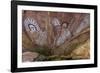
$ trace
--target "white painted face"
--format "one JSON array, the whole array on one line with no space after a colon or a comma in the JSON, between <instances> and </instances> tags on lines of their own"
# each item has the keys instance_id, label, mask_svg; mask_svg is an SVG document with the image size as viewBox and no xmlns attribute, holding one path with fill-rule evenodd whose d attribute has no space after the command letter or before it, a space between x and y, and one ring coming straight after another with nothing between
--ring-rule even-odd
<instances>
[{"instance_id":1,"label":"white painted face","mask_svg":"<svg viewBox=\"0 0 100 73\"><path fill-rule=\"evenodd\" d=\"M67 28L67 23L63 23L62 27L65 28Z\"/></svg>"},{"instance_id":2,"label":"white painted face","mask_svg":"<svg viewBox=\"0 0 100 73\"><path fill-rule=\"evenodd\" d=\"M61 25L59 20L57 18L53 18L51 22L53 25L53 26L57 26Z\"/></svg>"},{"instance_id":3,"label":"white painted face","mask_svg":"<svg viewBox=\"0 0 100 73\"><path fill-rule=\"evenodd\" d=\"M34 32L35 31L39 31L40 29L37 22L35 22L37 21L32 18L26 18L24 22L25 29L28 31Z\"/></svg>"}]
</instances>

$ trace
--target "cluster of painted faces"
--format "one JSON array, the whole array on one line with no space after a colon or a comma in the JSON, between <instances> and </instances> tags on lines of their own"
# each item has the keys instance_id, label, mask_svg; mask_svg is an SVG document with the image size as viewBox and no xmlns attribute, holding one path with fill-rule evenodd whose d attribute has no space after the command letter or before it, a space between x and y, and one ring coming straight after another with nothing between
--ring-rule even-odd
<instances>
[{"instance_id":1,"label":"cluster of painted faces","mask_svg":"<svg viewBox=\"0 0 100 73\"><path fill-rule=\"evenodd\" d=\"M31 18L30 19L29 17L24 20L24 25L26 30L29 34L32 40L34 39L36 44L41 45L41 46L45 44L47 44L47 39L48 35L47 30L44 30L44 28L43 24L41 28L38 23L35 19ZM53 44L57 46L59 46L64 43L64 42L70 38L71 38L72 35L70 31L67 27L69 26L67 25L69 24L65 23L60 24L62 23L58 20L60 19L54 18L51 20L51 24L53 28L54 34L54 38L55 36ZM86 16L83 21L84 22L80 23L80 25L77 29L75 33L78 33L83 29L88 26L89 26L89 16ZM35 35L31 35L34 33L37 33Z\"/></svg>"},{"instance_id":2,"label":"cluster of painted faces","mask_svg":"<svg viewBox=\"0 0 100 73\"><path fill-rule=\"evenodd\" d=\"M59 20L57 18L53 18L52 20L52 24L54 28L54 35L55 33L54 37L55 35L54 43L57 47L58 46L62 44L71 37L71 33L69 29L67 28L68 26L68 24L66 23L61 24Z\"/></svg>"}]
</instances>

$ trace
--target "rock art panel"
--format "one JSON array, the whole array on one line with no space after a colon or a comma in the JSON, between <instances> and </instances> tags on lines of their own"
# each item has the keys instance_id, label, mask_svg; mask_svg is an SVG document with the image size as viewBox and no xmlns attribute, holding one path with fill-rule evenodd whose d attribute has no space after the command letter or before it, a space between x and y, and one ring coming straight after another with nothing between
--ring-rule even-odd
<instances>
[{"instance_id":1,"label":"rock art panel","mask_svg":"<svg viewBox=\"0 0 100 73\"><path fill-rule=\"evenodd\" d=\"M36 61L53 60L57 60L59 56L59 60L74 59L89 59L89 51L90 48L88 44L91 42L89 42L90 36L90 15L87 13L78 13L60 12L55 12L43 11L39 11L23 10L22 19L22 29L23 27L22 34L23 32L22 37L23 57L23 62L29 61L31 62ZM37 57L34 61L34 56L27 54L28 50L29 51L33 53L38 53L39 57ZM88 41L88 43L86 43L84 42ZM85 46L84 48L84 43L86 44ZM88 51L84 51L87 50L89 50ZM28 57L29 55L29 59ZM85 52L82 52L83 51Z\"/></svg>"}]
</instances>

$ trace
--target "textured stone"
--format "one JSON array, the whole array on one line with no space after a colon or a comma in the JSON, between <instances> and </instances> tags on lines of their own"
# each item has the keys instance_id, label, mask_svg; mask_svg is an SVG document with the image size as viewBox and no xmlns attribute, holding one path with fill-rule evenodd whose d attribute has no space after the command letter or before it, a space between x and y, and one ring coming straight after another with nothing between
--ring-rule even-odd
<instances>
[{"instance_id":1,"label":"textured stone","mask_svg":"<svg viewBox=\"0 0 100 73\"><path fill-rule=\"evenodd\" d=\"M31 62L36 58L37 58L39 54L35 52L23 52L22 55L22 61L25 62Z\"/></svg>"},{"instance_id":2,"label":"textured stone","mask_svg":"<svg viewBox=\"0 0 100 73\"><path fill-rule=\"evenodd\" d=\"M87 57L88 59L89 55L84 56L80 54L79 53L79 51L75 51L74 53L73 50L78 49L76 50L80 50L80 53L83 51L87 50L86 49L82 49L82 51L81 50L76 48L77 47L81 44L83 47L83 43L87 41L89 38L90 40L90 15L87 13L77 13L61 12L56 12L40 11L34 11L26 10L28 11L23 11L23 29L22 42L22 46L24 47L23 49L27 48L28 49L30 50L28 51L36 51L33 49L35 49L39 50L36 48L42 48L42 54L43 52L43 51L48 53L50 54L48 55L64 55L66 56L71 54L71 56L74 56L75 55L78 53L78 54L79 56L77 56L77 57L81 56L81 57L85 58ZM75 59L75 58L77 59L76 56L74 57L71 58ZM88 53L89 51L87 47ZM29 24L30 26L30 27L28 26ZM73 52L73 55L72 54L72 52ZM76 52L77 52L76 54L75 52Z\"/></svg>"},{"instance_id":3,"label":"textured stone","mask_svg":"<svg viewBox=\"0 0 100 73\"><path fill-rule=\"evenodd\" d=\"M73 59L89 59L90 57L90 40L87 40L85 43L79 46L74 50L72 51L71 55Z\"/></svg>"}]
</instances>

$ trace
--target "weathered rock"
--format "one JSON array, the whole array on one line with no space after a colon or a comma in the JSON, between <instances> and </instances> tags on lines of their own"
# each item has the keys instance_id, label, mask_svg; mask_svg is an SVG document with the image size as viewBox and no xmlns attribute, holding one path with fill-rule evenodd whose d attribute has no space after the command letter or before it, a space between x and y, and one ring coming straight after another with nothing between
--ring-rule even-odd
<instances>
[{"instance_id":1,"label":"weathered rock","mask_svg":"<svg viewBox=\"0 0 100 73\"><path fill-rule=\"evenodd\" d=\"M25 32L23 32L22 35L22 44L23 50L32 50L30 51L34 50L32 49L34 46L34 44Z\"/></svg>"},{"instance_id":2,"label":"weathered rock","mask_svg":"<svg viewBox=\"0 0 100 73\"><path fill-rule=\"evenodd\" d=\"M79 46L74 50L73 50L71 54L73 60L74 59L89 59L90 57L90 40L88 40L83 44L82 44Z\"/></svg>"},{"instance_id":3,"label":"weathered rock","mask_svg":"<svg viewBox=\"0 0 100 73\"><path fill-rule=\"evenodd\" d=\"M25 62L31 62L36 58L40 55L39 54L35 52L23 52L22 55L22 61Z\"/></svg>"},{"instance_id":4,"label":"weathered rock","mask_svg":"<svg viewBox=\"0 0 100 73\"><path fill-rule=\"evenodd\" d=\"M86 29L82 32L73 37L68 40L69 41L63 42L65 43L57 47L52 50L53 54L58 55L67 55L71 53L77 46L83 43L89 39L90 37L90 31L88 27L87 29Z\"/></svg>"},{"instance_id":5,"label":"weathered rock","mask_svg":"<svg viewBox=\"0 0 100 73\"><path fill-rule=\"evenodd\" d=\"M46 60L46 56L42 55L40 55L33 61L45 61Z\"/></svg>"},{"instance_id":6,"label":"weathered rock","mask_svg":"<svg viewBox=\"0 0 100 73\"><path fill-rule=\"evenodd\" d=\"M82 22L80 22L78 27L75 31L75 32L72 33L75 35L79 33L86 28L90 26L90 15L88 14L84 16L83 20L80 21Z\"/></svg>"},{"instance_id":7,"label":"weathered rock","mask_svg":"<svg viewBox=\"0 0 100 73\"><path fill-rule=\"evenodd\" d=\"M90 15L87 13L74 13L60 12L56 12L40 11L30 11L26 10L28 11L22 12L24 13L23 16L23 27L24 31L23 29L22 41L22 45L24 48L24 49L26 48L30 50L28 51L32 51L40 53L40 54L45 55L47 56L48 54L51 55L56 55L61 56L59 55L64 55L66 56L71 54L73 50L74 50L81 44L82 44L87 41L90 37ZM41 59L41 56L40 59L40 60L45 60L43 58ZM80 56L82 55L80 54L79 54ZM83 56L82 56L83 58L85 57ZM72 57L73 59L75 58L73 57ZM63 26L64 23L64 28ZM58 27L59 25L59 29ZM28 18L30 19L27 19ZM28 26L29 25L31 26ZM39 48L41 49L38 49ZM73 53L74 55L74 52Z\"/></svg>"}]
</instances>

